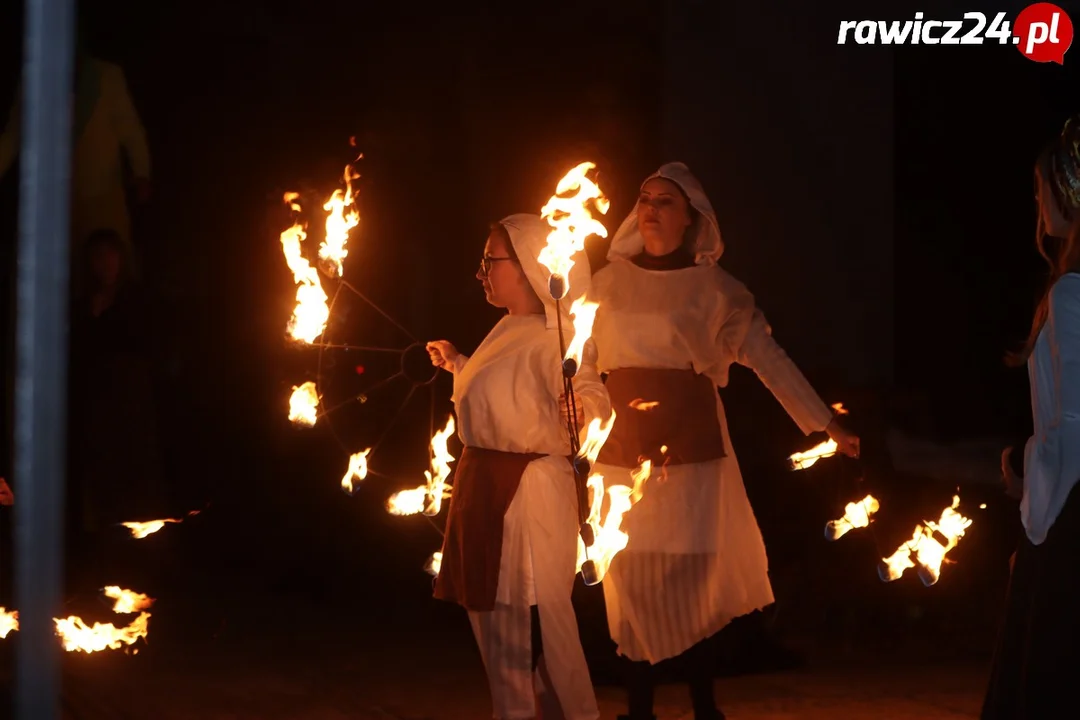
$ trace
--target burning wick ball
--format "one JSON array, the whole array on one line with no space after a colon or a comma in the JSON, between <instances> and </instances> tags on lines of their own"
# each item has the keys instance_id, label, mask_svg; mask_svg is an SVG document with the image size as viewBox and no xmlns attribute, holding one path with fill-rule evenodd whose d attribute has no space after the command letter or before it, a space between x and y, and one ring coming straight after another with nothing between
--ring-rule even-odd
<instances>
[{"instance_id":1,"label":"burning wick ball","mask_svg":"<svg viewBox=\"0 0 1080 720\"><path fill-rule=\"evenodd\" d=\"M579 533L586 548L592 547L595 542L595 535L593 527L587 521L586 523L582 523L579 529Z\"/></svg>"},{"instance_id":2,"label":"burning wick ball","mask_svg":"<svg viewBox=\"0 0 1080 720\"><path fill-rule=\"evenodd\" d=\"M549 277L548 287L551 297L556 300L560 300L565 297L568 291L566 279L562 276L553 272Z\"/></svg>"},{"instance_id":3,"label":"burning wick ball","mask_svg":"<svg viewBox=\"0 0 1080 720\"><path fill-rule=\"evenodd\" d=\"M564 360L562 366L563 374L565 378L572 378L576 375L578 368L577 360L572 357Z\"/></svg>"},{"instance_id":4,"label":"burning wick ball","mask_svg":"<svg viewBox=\"0 0 1080 720\"><path fill-rule=\"evenodd\" d=\"M575 457L572 462L574 471L576 475L587 478L591 472L591 465L588 459L583 457Z\"/></svg>"}]
</instances>

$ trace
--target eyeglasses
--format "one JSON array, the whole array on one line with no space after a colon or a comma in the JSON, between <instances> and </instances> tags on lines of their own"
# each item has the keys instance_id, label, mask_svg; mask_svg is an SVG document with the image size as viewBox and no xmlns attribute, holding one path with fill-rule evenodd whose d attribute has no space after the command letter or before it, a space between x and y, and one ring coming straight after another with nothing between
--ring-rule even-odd
<instances>
[{"instance_id":1,"label":"eyeglasses","mask_svg":"<svg viewBox=\"0 0 1080 720\"><path fill-rule=\"evenodd\" d=\"M493 263L500 261L508 261L514 259L510 257L494 257L486 255L482 257L480 267L482 272L485 276L490 273Z\"/></svg>"}]
</instances>

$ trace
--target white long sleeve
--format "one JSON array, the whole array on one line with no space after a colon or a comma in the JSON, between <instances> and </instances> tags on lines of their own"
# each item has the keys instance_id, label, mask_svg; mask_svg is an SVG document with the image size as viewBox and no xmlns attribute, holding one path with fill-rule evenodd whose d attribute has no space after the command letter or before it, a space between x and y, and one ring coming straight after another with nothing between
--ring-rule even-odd
<instances>
[{"instance_id":1,"label":"white long sleeve","mask_svg":"<svg viewBox=\"0 0 1080 720\"><path fill-rule=\"evenodd\" d=\"M1029 361L1035 433L1025 445L1024 493L1021 504L1021 516L1029 538L1035 545L1043 542L1080 476L1080 274L1068 274L1057 282L1051 292L1048 319Z\"/></svg>"},{"instance_id":2,"label":"white long sleeve","mask_svg":"<svg viewBox=\"0 0 1080 720\"><path fill-rule=\"evenodd\" d=\"M832 419L833 414L787 354L772 337L771 329L762 313L755 309L750 325L736 358L739 363L753 370L762 382L772 393L803 432L807 435L824 430Z\"/></svg>"},{"instance_id":3,"label":"white long sleeve","mask_svg":"<svg viewBox=\"0 0 1080 720\"><path fill-rule=\"evenodd\" d=\"M583 405L585 420L583 431L587 429L592 420L599 419L606 422L612 411L612 407L610 397L597 369L597 352L595 343L591 337L583 346L582 359L579 369L573 380L573 385L575 394Z\"/></svg>"}]
</instances>

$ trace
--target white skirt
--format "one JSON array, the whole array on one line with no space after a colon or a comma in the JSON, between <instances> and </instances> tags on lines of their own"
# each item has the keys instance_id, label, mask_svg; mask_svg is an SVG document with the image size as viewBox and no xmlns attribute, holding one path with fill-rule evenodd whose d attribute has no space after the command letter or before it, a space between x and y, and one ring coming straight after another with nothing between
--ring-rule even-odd
<instances>
[{"instance_id":1,"label":"white skirt","mask_svg":"<svg viewBox=\"0 0 1080 720\"><path fill-rule=\"evenodd\" d=\"M629 536L628 546L615 557L603 582L610 632L620 654L632 660L655 663L676 656L719 631L735 618L765 607L774 601L764 543L746 493L736 458L732 450L722 403L717 402L727 456L715 461L666 467L666 479L657 469L644 486L641 500L623 517L622 528ZM604 476L606 485L633 484L629 470L598 463L592 471Z\"/></svg>"}]
</instances>

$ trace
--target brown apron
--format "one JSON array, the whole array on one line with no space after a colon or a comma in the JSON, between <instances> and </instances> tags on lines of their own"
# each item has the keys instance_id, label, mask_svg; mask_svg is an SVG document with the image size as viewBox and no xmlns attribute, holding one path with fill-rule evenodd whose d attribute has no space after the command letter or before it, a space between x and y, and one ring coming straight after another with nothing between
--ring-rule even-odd
<instances>
[{"instance_id":1,"label":"brown apron","mask_svg":"<svg viewBox=\"0 0 1080 720\"><path fill-rule=\"evenodd\" d=\"M643 459L652 460L654 466L697 463L718 459L725 456L721 425L717 413L717 388L710 379L691 370L627 368L610 371L606 384L616 416L611 432L598 457L598 462L624 468L637 468Z\"/></svg>"},{"instance_id":2,"label":"brown apron","mask_svg":"<svg viewBox=\"0 0 1080 720\"><path fill-rule=\"evenodd\" d=\"M441 567L435 582L434 597L460 604L470 611L494 611L499 578L505 515L518 489L521 478L528 464L545 455L512 453L466 446L457 464L453 476L452 490L442 553Z\"/></svg>"}]
</instances>

